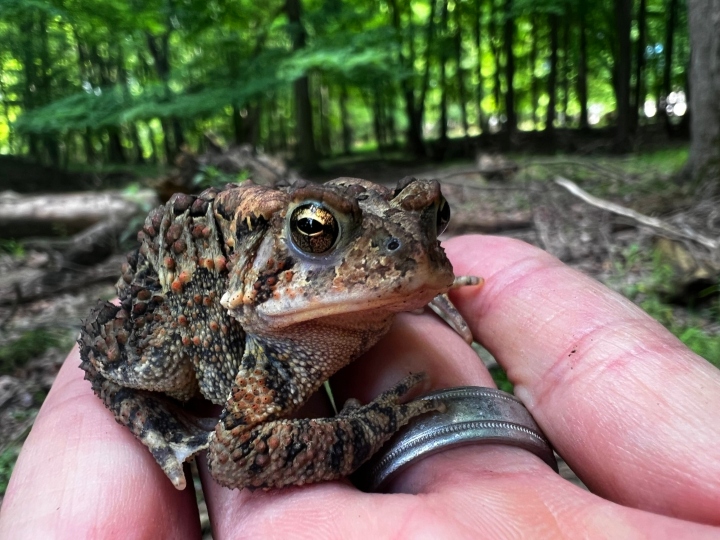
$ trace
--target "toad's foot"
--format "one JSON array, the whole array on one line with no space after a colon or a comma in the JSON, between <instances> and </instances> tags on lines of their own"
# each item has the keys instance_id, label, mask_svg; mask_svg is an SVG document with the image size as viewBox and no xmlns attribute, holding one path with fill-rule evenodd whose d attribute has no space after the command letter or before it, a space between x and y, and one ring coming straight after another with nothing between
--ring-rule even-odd
<instances>
[{"instance_id":1,"label":"toad's foot","mask_svg":"<svg viewBox=\"0 0 720 540\"><path fill-rule=\"evenodd\" d=\"M440 294L429 303L429 307L447 323L452 328L470 345L473 341L473 337L470 329L467 323L452 303L447 294ZM467 286L483 286L484 279L474 276L456 276L452 288L457 288Z\"/></svg>"}]
</instances>

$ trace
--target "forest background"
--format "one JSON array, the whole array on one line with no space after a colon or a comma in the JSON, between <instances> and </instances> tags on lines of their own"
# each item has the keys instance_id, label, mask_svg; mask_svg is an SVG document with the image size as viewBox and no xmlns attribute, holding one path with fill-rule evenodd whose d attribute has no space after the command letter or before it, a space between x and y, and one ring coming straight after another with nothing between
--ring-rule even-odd
<instances>
[{"instance_id":1,"label":"forest background","mask_svg":"<svg viewBox=\"0 0 720 540\"><path fill-rule=\"evenodd\" d=\"M293 156L305 172L316 169L320 158L372 149L405 149L411 156L445 157L451 139L499 132L511 135L518 130L542 130L551 135L555 128L614 128L614 150L631 151L633 135L644 123L664 123L670 136L688 134L690 43L686 0L483 0L273 1L262 3L244 0L1 0L0 7L0 154L25 155L63 168L77 165L171 163L183 146L202 151L204 133L211 131L228 143L245 143ZM553 137L548 137L545 150L553 150Z\"/></svg>"}]
</instances>

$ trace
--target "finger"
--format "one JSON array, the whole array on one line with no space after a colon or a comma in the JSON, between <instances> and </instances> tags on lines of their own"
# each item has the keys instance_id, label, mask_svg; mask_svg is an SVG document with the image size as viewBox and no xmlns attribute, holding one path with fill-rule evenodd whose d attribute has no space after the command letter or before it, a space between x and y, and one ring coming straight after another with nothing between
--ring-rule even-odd
<instances>
[{"instance_id":1,"label":"finger","mask_svg":"<svg viewBox=\"0 0 720 540\"><path fill-rule=\"evenodd\" d=\"M424 538L497 538L513 537L554 538L565 537L616 538L647 537L657 539L685 537L696 539L717 538L718 529L620 506L586 492L555 475L537 477L520 451L513 455L512 449L498 447L494 450L477 453L477 447L464 447L432 456L421 463L426 470L416 469L420 476L445 476L434 485L435 491L423 492L421 496L399 493L384 495L362 493L341 482L334 482L266 491L230 490L219 486L209 477L205 465L201 469L215 540L242 537L263 538L341 538L345 539ZM439 466L443 473L434 470Z\"/></svg>"},{"instance_id":2,"label":"finger","mask_svg":"<svg viewBox=\"0 0 720 540\"><path fill-rule=\"evenodd\" d=\"M196 538L201 536L196 502L192 490L177 491L165 476L148 451L132 435L128 429L116 423L112 415L93 394L89 383L83 379L77 346L63 365L23 447L13 472L0 515L0 538L80 538L91 537Z\"/></svg>"},{"instance_id":3,"label":"finger","mask_svg":"<svg viewBox=\"0 0 720 540\"><path fill-rule=\"evenodd\" d=\"M465 237L452 240L445 246L457 273L482 275L486 281L481 293L460 289L452 298L470 324L475 338L485 345L507 371L517 396L522 399L559 452L592 490L624 504L698 521L720 524L720 414L720 372L681 344L677 339L633 304L593 280L565 266L545 252L515 240L487 237Z\"/></svg>"}]
</instances>

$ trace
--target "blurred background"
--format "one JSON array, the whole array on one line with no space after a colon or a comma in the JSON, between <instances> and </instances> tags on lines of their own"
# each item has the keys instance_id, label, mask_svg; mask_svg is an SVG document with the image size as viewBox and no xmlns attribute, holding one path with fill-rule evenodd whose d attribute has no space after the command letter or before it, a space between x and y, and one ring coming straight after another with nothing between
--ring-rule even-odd
<instances>
[{"instance_id":1,"label":"blurred background","mask_svg":"<svg viewBox=\"0 0 720 540\"><path fill-rule=\"evenodd\" d=\"M612 138L616 152L634 150L632 137L652 125L669 136L687 138L690 47L686 0L476 0L288 1L102 0L4 0L0 7L0 153L21 156L62 168L170 164L183 149L204 150L208 131L227 144L248 143L293 158L305 173L318 169L323 159L344 155L400 151L414 157L463 157L479 146L492 144L494 133L510 134L504 148L513 147L512 133L617 128ZM527 150L575 150L585 140L569 140L565 137L528 137L514 142Z\"/></svg>"}]
</instances>

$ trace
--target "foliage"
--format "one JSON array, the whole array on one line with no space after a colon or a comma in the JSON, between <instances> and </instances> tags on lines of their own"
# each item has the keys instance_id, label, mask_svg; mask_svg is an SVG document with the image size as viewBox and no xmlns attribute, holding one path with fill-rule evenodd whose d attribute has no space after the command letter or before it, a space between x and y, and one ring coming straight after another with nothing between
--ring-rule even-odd
<instances>
[{"instance_id":1,"label":"foliage","mask_svg":"<svg viewBox=\"0 0 720 540\"><path fill-rule=\"evenodd\" d=\"M720 369L720 336L711 334L697 327L687 327L678 334L679 339L687 346L696 353L704 358Z\"/></svg>"},{"instance_id":2,"label":"foliage","mask_svg":"<svg viewBox=\"0 0 720 540\"><path fill-rule=\"evenodd\" d=\"M509 380L505 371L498 365L489 368L489 371L498 389L502 390L509 393L513 393L514 386Z\"/></svg>"},{"instance_id":3,"label":"foliage","mask_svg":"<svg viewBox=\"0 0 720 540\"><path fill-rule=\"evenodd\" d=\"M249 178L249 171L245 170L233 175L228 174L212 166L203 165L199 167L200 171L193 179L192 184L199 191L211 187L219 187L229 183L241 183Z\"/></svg>"},{"instance_id":4,"label":"foliage","mask_svg":"<svg viewBox=\"0 0 720 540\"><path fill-rule=\"evenodd\" d=\"M507 22L515 28L512 50L516 66L513 87L519 124L523 129L542 129L551 91L556 95L557 125L578 125L581 106L579 93L581 28L586 28L588 104L595 122L607 124L615 105L614 73L619 53L612 1L555 0L499 2L488 0L381 0L377 2L300 0L259 3L243 0L184 1L6 0L0 4L0 152L23 153L58 163L86 163L154 160L168 163L184 144L199 145L204 131L211 130L227 140L258 143L270 150L290 150L297 141L295 131L299 104L295 84L307 78L314 144L325 156L371 146L397 147L403 130L420 129L420 137L473 134L501 125L507 114L503 97L508 91L507 57L503 31ZM649 0L641 100L658 100L663 96L663 65L669 58L672 90L685 88L684 70L689 54L686 16L681 8L675 27L672 59L664 49L667 33L666 0ZM556 88L550 90L551 22L559 19L558 72ZM289 5L300 4L300 20L291 22Z\"/></svg>"},{"instance_id":5,"label":"foliage","mask_svg":"<svg viewBox=\"0 0 720 540\"><path fill-rule=\"evenodd\" d=\"M702 321L708 319L720 322L720 302L716 298L711 308L705 308L701 316L690 311L682 317L678 316L678 308L667 302L668 285L674 272L657 251L649 254L636 245L631 245L623 255L623 262L616 265L616 273L623 277L631 271L636 272L642 268L651 269L641 280L620 287L623 294L635 302L682 341L685 345L720 369L720 331L707 329ZM712 287L707 290L709 294L716 287Z\"/></svg>"},{"instance_id":6,"label":"foliage","mask_svg":"<svg viewBox=\"0 0 720 540\"><path fill-rule=\"evenodd\" d=\"M63 337L57 332L42 328L25 332L18 338L6 344L0 346L0 375L12 374L18 368L24 366L27 362L43 353L49 348L59 346L64 343Z\"/></svg>"},{"instance_id":7,"label":"foliage","mask_svg":"<svg viewBox=\"0 0 720 540\"><path fill-rule=\"evenodd\" d=\"M11 445L0 452L0 496L4 496L7 489L10 477L15 463L20 451L20 445Z\"/></svg>"},{"instance_id":8,"label":"foliage","mask_svg":"<svg viewBox=\"0 0 720 540\"><path fill-rule=\"evenodd\" d=\"M22 257L25 252L23 245L19 242L15 240L11 239L0 239L0 253L6 253L15 257Z\"/></svg>"}]
</instances>

